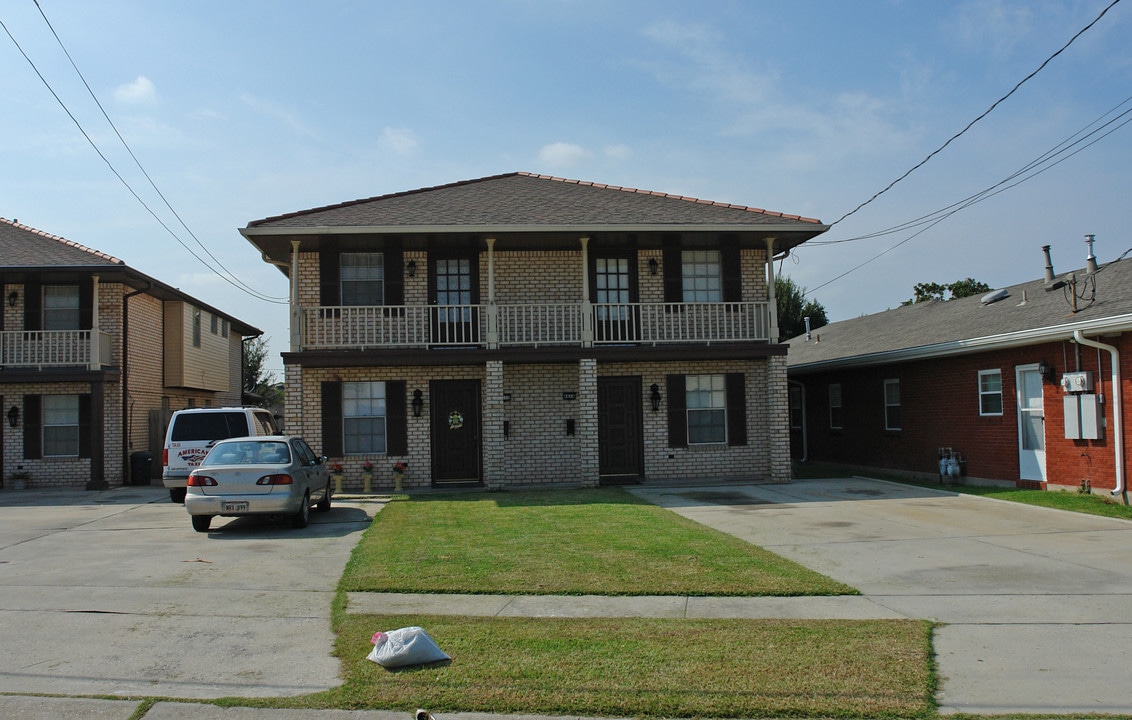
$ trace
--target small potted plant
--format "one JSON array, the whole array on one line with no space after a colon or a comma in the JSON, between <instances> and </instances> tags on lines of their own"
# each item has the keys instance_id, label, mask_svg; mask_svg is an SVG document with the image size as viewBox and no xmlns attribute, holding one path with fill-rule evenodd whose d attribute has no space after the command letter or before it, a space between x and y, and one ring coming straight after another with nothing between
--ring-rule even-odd
<instances>
[{"instance_id":1,"label":"small potted plant","mask_svg":"<svg viewBox=\"0 0 1132 720\"><path fill-rule=\"evenodd\" d=\"M327 466L335 485L334 493L342 493L343 469L342 463L331 463Z\"/></svg>"},{"instance_id":2,"label":"small potted plant","mask_svg":"<svg viewBox=\"0 0 1132 720\"><path fill-rule=\"evenodd\" d=\"M402 461L398 461L393 464L392 468L395 485L395 492L402 492L402 483L404 474L408 466L407 462Z\"/></svg>"},{"instance_id":3,"label":"small potted plant","mask_svg":"<svg viewBox=\"0 0 1132 720\"><path fill-rule=\"evenodd\" d=\"M30 473L22 469L18 469L10 474L8 479L13 490L21 490L26 489L31 476Z\"/></svg>"},{"instance_id":4,"label":"small potted plant","mask_svg":"<svg viewBox=\"0 0 1132 720\"><path fill-rule=\"evenodd\" d=\"M374 468L374 464L371 461L367 460L362 464L363 476L363 492L367 494L371 492L372 473Z\"/></svg>"}]
</instances>

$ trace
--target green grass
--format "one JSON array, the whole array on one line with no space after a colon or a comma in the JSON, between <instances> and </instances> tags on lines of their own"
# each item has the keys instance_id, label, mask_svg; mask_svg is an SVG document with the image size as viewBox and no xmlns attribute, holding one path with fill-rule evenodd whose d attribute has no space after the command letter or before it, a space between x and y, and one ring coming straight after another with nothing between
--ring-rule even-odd
<instances>
[{"instance_id":1,"label":"green grass","mask_svg":"<svg viewBox=\"0 0 1132 720\"><path fill-rule=\"evenodd\" d=\"M856 594L855 590L767 551L664 510L617 488L457 494L390 503L377 515L354 552L342 579L344 591L427 593L578 594L625 595L714 595L719 596Z\"/></svg>"},{"instance_id":2,"label":"green grass","mask_svg":"<svg viewBox=\"0 0 1132 720\"><path fill-rule=\"evenodd\" d=\"M1056 490L1033 490L1016 488L968 485L941 485L938 481L925 480L892 470L868 470L828 464L796 464L795 476L813 479L843 477L858 475L963 494L968 494L1068 511L1122 519L1132 520L1132 507L1106 494L1093 494Z\"/></svg>"}]
</instances>

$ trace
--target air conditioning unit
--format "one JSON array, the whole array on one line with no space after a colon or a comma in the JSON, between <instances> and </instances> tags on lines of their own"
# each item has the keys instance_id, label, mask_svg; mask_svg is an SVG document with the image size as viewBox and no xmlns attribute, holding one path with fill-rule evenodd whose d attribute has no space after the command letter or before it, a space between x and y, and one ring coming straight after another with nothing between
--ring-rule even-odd
<instances>
[{"instance_id":1,"label":"air conditioning unit","mask_svg":"<svg viewBox=\"0 0 1132 720\"><path fill-rule=\"evenodd\" d=\"M1092 373L1087 371L1080 371L1063 374L1061 380L1061 386L1064 392L1076 393L1083 392L1092 392L1093 388L1093 382Z\"/></svg>"}]
</instances>

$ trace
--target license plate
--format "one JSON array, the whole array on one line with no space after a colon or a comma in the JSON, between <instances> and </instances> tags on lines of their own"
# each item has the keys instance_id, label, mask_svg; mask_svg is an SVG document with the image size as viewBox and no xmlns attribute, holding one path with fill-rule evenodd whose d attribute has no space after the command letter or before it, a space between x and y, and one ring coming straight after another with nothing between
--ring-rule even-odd
<instances>
[{"instance_id":1,"label":"license plate","mask_svg":"<svg viewBox=\"0 0 1132 720\"><path fill-rule=\"evenodd\" d=\"M249 506L247 501L242 501L240 502L222 502L222 512L247 512Z\"/></svg>"}]
</instances>

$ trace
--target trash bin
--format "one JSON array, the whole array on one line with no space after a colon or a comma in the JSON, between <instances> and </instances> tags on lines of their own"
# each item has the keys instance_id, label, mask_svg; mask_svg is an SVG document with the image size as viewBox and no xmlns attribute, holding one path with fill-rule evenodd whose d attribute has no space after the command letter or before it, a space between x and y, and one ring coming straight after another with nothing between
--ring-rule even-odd
<instances>
[{"instance_id":1,"label":"trash bin","mask_svg":"<svg viewBox=\"0 0 1132 720\"><path fill-rule=\"evenodd\" d=\"M130 454L130 471L131 485L149 485L151 480L151 474L153 457L151 453L144 451L139 451Z\"/></svg>"}]
</instances>

